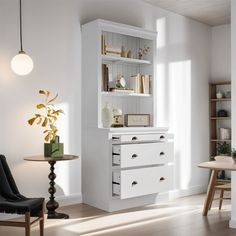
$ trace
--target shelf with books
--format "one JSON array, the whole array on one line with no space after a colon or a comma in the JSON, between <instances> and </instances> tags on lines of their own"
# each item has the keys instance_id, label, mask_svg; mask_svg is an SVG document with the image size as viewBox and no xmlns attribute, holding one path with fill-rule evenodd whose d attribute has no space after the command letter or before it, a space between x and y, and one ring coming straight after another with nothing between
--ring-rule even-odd
<instances>
[{"instance_id":1,"label":"shelf with books","mask_svg":"<svg viewBox=\"0 0 236 236\"><path fill-rule=\"evenodd\" d=\"M150 97L153 95L151 94L137 93L131 92L115 91L102 91L102 95L107 96L125 96L130 97L128 96L133 97Z\"/></svg>"},{"instance_id":2,"label":"shelf with books","mask_svg":"<svg viewBox=\"0 0 236 236\"><path fill-rule=\"evenodd\" d=\"M151 62L152 61L138 59L122 57L121 56L105 55L101 55L102 59L102 61L105 65L106 62L113 62L121 64L123 63L132 64L149 64L150 66Z\"/></svg>"}]
</instances>

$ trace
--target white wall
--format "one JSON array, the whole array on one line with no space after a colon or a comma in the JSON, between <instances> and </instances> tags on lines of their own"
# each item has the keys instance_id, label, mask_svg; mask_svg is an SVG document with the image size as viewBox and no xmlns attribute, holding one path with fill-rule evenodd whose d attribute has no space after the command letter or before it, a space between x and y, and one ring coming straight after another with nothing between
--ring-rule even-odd
<instances>
[{"instance_id":1,"label":"white wall","mask_svg":"<svg viewBox=\"0 0 236 236\"><path fill-rule=\"evenodd\" d=\"M80 96L81 72L81 40L79 19L78 12L78 4L76 0L65 1L63 0L27 0L23 1L23 34L24 50L33 58L35 67L31 74L24 77L17 76L10 70L10 62L13 56L19 52L19 0L1 0L0 5L0 30L1 34L0 47L0 105L1 109L0 124L1 135L0 136L0 153L5 154L12 170L20 190L27 196L42 196L47 197L49 165L47 163L29 162L23 161L23 157L40 154L43 154L43 138L42 129L38 127L31 127L27 124L27 120L35 113L35 104L42 101L42 97L38 94L38 89L48 89L54 93L59 92L58 104L65 110L66 115L62 117L60 129L61 141L65 143L65 152L80 155L81 152L80 147L81 138L80 131L80 106L81 100ZM80 160L60 163L56 164L57 182L57 196L69 196L76 195L76 202L81 195L80 172Z\"/></svg>"},{"instance_id":2,"label":"white wall","mask_svg":"<svg viewBox=\"0 0 236 236\"><path fill-rule=\"evenodd\" d=\"M210 80L213 81L227 81L231 79L231 41L230 36L231 38L231 33L230 24L226 24L228 25L224 25L213 27L212 28L211 55L211 76Z\"/></svg>"},{"instance_id":3,"label":"white wall","mask_svg":"<svg viewBox=\"0 0 236 236\"><path fill-rule=\"evenodd\" d=\"M157 53L158 61L157 67L158 91L159 95L158 100L158 124L164 124L169 123L170 127L170 131L175 133L175 176L176 188L182 190L176 194L178 195L204 191L208 176L207 171L197 168L198 163L208 160L209 156L208 109L208 80L210 73L210 46L211 32L210 27L184 17L136 0L121 0L117 1L113 0L79 0L80 8L81 24L99 18L105 19L158 31Z\"/></svg>"},{"instance_id":4,"label":"white wall","mask_svg":"<svg viewBox=\"0 0 236 236\"><path fill-rule=\"evenodd\" d=\"M210 69L209 45L210 41L210 28L205 25L136 0L72 0L68 1L62 0L24 0L24 49L34 58L35 67L33 72L25 77L19 77L13 74L10 68L10 61L19 49L18 34L18 0L1 0L0 5L0 29L1 33L0 50L0 106L2 110L2 115L0 119L0 152L6 154L10 165L19 186L23 193L30 196L47 196L48 180L47 181L48 167L47 163L31 163L23 161L22 157L43 153L43 141L41 129L27 126L26 120L34 113L34 104L41 100L36 91L44 88L60 93L59 101L66 110L66 115L62 122L63 123L61 137L66 146L66 152L77 154L81 154L80 145L81 136L80 129L80 107L81 61L80 24L99 18L110 20L154 30L158 30L159 34L157 51L158 55L158 86L159 94L158 105L159 114L158 123L169 122L171 131L175 133L176 144L175 149L176 167L175 171L176 189L182 189L184 193L198 192L204 189L208 176L206 172L197 168L197 164L208 159L208 96L208 80ZM80 161L74 161L70 163L59 163L57 170L59 187L57 195L61 196L65 195L70 196L74 194L78 202L81 191L80 168Z\"/></svg>"}]
</instances>

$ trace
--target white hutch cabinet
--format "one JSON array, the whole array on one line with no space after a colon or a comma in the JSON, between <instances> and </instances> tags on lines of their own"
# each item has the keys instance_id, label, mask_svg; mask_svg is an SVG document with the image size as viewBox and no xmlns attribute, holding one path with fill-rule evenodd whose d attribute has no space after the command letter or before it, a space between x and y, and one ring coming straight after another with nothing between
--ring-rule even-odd
<instances>
[{"instance_id":1,"label":"white hutch cabinet","mask_svg":"<svg viewBox=\"0 0 236 236\"><path fill-rule=\"evenodd\" d=\"M98 208L108 211L113 211L142 205L155 203L159 193L167 192L173 188L173 148L172 135L167 133L168 127L158 127L156 120L156 65L155 61L156 53L156 33L139 28L102 20L96 20L82 26L82 186L83 202ZM102 124L102 109L107 101L112 108L118 108L122 110L123 114L150 114L150 127L136 127L104 128ZM109 69L109 82L115 81L118 75L122 75L125 79L128 86L130 85L130 77L136 74L146 74L150 75L150 91L149 93L104 91L102 66L104 63ZM104 54L104 46L102 38L105 39L106 45L115 48L124 48L131 51L131 57L122 57L118 55ZM136 58L139 48L148 47L149 49L146 55L141 59Z\"/></svg>"}]
</instances>

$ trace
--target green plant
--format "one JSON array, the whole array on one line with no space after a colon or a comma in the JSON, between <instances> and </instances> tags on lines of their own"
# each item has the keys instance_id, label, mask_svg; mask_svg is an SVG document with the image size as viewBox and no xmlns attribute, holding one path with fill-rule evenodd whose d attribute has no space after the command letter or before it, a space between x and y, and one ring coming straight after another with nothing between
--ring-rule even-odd
<instances>
[{"instance_id":1,"label":"green plant","mask_svg":"<svg viewBox=\"0 0 236 236\"><path fill-rule=\"evenodd\" d=\"M224 155L226 154L230 156L231 154L231 145L228 143L224 142L222 143L217 143L217 153L220 154L224 154Z\"/></svg>"},{"instance_id":2,"label":"green plant","mask_svg":"<svg viewBox=\"0 0 236 236\"><path fill-rule=\"evenodd\" d=\"M37 123L36 124L41 126L45 129L43 133L45 134L44 140L48 142L49 141L55 141L55 139L57 135L58 130L55 124L60 114L64 114L64 111L60 109L55 109L53 102L57 99L58 95L54 96L55 97L50 98L50 92L45 90L39 90L39 94L45 96L45 101L42 103L36 105L36 108L41 111L41 115L40 113L35 113L33 117L28 120L28 125L33 125L36 121Z\"/></svg>"},{"instance_id":3,"label":"green plant","mask_svg":"<svg viewBox=\"0 0 236 236\"><path fill-rule=\"evenodd\" d=\"M232 148L231 153L232 157L236 157L236 149Z\"/></svg>"},{"instance_id":4,"label":"green plant","mask_svg":"<svg viewBox=\"0 0 236 236\"><path fill-rule=\"evenodd\" d=\"M141 57L147 54L150 48L149 46L144 46L144 48L139 48L138 55L140 57Z\"/></svg>"}]
</instances>

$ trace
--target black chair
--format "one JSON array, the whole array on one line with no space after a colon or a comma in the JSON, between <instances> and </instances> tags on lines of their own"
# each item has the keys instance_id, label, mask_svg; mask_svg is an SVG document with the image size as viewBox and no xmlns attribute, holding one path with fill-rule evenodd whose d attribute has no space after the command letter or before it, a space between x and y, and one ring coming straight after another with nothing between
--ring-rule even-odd
<instances>
[{"instance_id":1,"label":"black chair","mask_svg":"<svg viewBox=\"0 0 236 236\"><path fill-rule=\"evenodd\" d=\"M25 236L30 236L30 229L31 225L39 221L40 229L40 236L44 236L44 198L27 198L19 193L18 189L12 175L7 163L5 156L0 155L0 213L7 213L25 215L25 222L7 221L0 221L0 226L4 226L25 227ZM38 217L31 222L29 217Z\"/></svg>"}]
</instances>

